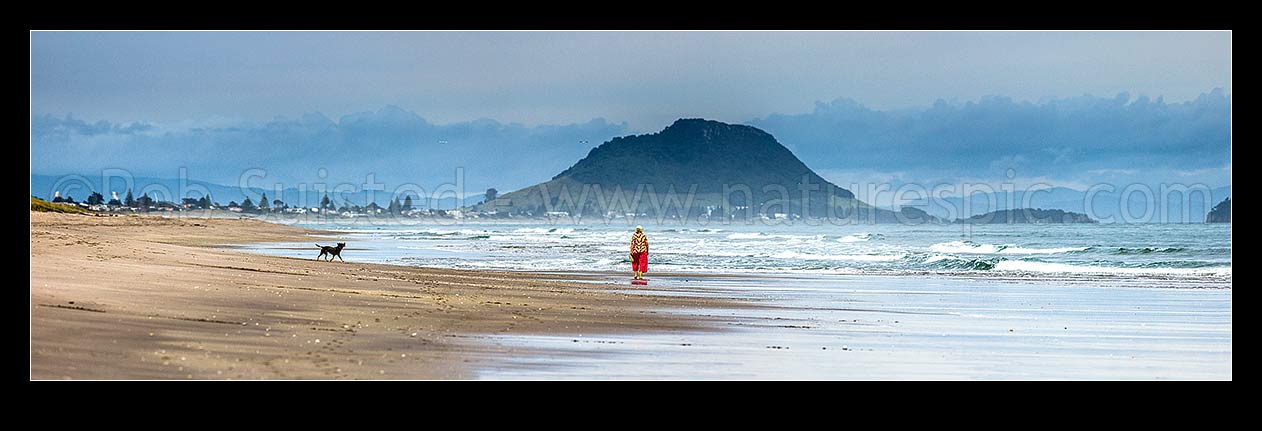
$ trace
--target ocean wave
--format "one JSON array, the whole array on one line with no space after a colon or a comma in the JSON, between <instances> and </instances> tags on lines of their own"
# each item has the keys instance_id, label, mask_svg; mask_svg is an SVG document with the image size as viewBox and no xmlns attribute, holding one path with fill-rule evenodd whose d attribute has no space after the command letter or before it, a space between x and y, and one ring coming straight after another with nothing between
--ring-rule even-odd
<instances>
[{"instance_id":1,"label":"ocean wave","mask_svg":"<svg viewBox=\"0 0 1262 431\"><path fill-rule=\"evenodd\" d=\"M891 261L902 259L905 255L823 255L804 253L793 251L784 251L768 256L769 257L779 259L827 260L854 261L868 262Z\"/></svg>"},{"instance_id":2,"label":"ocean wave","mask_svg":"<svg viewBox=\"0 0 1262 431\"><path fill-rule=\"evenodd\" d=\"M768 234L759 232L751 233L739 233L732 233L726 236L727 239L796 239L800 240L807 239L812 239L819 240L823 238L823 235L800 235L778 234Z\"/></svg>"},{"instance_id":3,"label":"ocean wave","mask_svg":"<svg viewBox=\"0 0 1262 431\"><path fill-rule=\"evenodd\" d=\"M1140 265L1138 267L1147 268L1206 268L1219 267L1222 263L1191 260L1180 260L1178 261L1163 261L1151 262Z\"/></svg>"},{"instance_id":4,"label":"ocean wave","mask_svg":"<svg viewBox=\"0 0 1262 431\"><path fill-rule=\"evenodd\" d=\"M447 237L461 235L477 235L491 233L487 230L459 229L461 230L429 230L409 232L399 234L391 235L387 238L402 240L429 239L436 237Z\"/></svg>"},{"instance_id":5,"label":"ocean wave","mask_svg":"<svg viewBox=\"0 0 1262 431\"><path fill-rule=\"evenodd\" d=\"M838 239L838 242L846 243L859 242L865 242L871 240L883 240L885 236L881 234L859 233L854 234L848 235Z\"/></svg>"},{"instance_id":6,"label":"ocean wave","mask_svg":"<svg viewBox=\"0 0 1262 431\"><path fill-rule=\"evenodd\" d=\"M1078 252L1087 250L1091 247L1032 248L1022 247L1006 244L1001 245L993 244L981 244L966 240L964 241L954 241L934 244L929 247L931 251L939 253L970 254L1054 254Z\"/></svg>"},{"instance_id":7,"label":"ocean wave","mask_svg":"<svg viewBox=\"0 0 1262 431\"><path fill-rule=\"evenodd\" d=\"M992 244L981 244L970 241L953 241L934 244L929 247L931 251L939 253L983 254L995 254L1007 246L1000 246Z\"/></svg>"},{"instance_id":8,"label":"ocean wave","mask_svg":"<svg viewBox=\"0 0 1262 431\"><path fill-rule=\"evenodd\" d=\"M512 231L512 233L527 234L547 234L551 233L556 234L568 234L573 233L575 229L571 228L520 228Z\"/></svg>"},{"instance_id":9,"label":"ocean wave","mask_svg":"<svg viewBox=\"0 0 1262 431\"><path fill-rule=\"evenodd\" d=\"M650 257L654 254L665 255L678 255L687 256L710 257L756 257L756 253L752 251L747 251L743 252L737 251L707 250L689 250L667 249L660 249L657 251L651 251ZM616 250L626 252L621 247Z\"/></svg>"},{"instance_id":10,"label":"ocean wave","mask_svg":"<svg viewBox=\"0 0 1262 431\"><path fill-rule=\"evenodd\" d=\"M715 234L719 233L723 231L723 229L713 229L707 228L695 229L684 228L680 229L667 229L661 230L658 232L679 233L687 233L710 234Z\"/></svg>"},{"instance_id":11,"label":"ocean wave","mask_svg":"<svg viewBox=\"0 0 1262 431\"><path fill-rule=\"evenodd\" d=\"M993 269L1002 259L998 257L988 258L962 258L940 255L936 255L925 259L923 263L927 265L932 269L959 270L977 270L984 271Z\"/></svg>"},{"instance_id":12,"label":"ocean wave","mask_svg":"<svg viewBox=\"0 0 1262 431\"><path fill-rule=\"evenodd\" d=\"M1007 247L1000 251L1000 254L1049 254L1072 253L1085 251L1091 248L1089 247L1072 247L1050 248L1035 248L1013 247Z\"/></svg>"},{"instance_id":13,"label":"ocean wave","mask_svg":"<svg viewBox=\"0 0 1262 431\"><path fill-rule=\"evenodd\" d=\"M993 268L998 271L1051 273L1098 274L1164 275L1198 275L1231 276L1231 267L1193 268L1145 267L1141 268L1127 267L1103 267L1017 260L1002 260Z\"/></svg>"},{"instance_id":14,"label":"ocean wave","mask_svg":"<svg viewBox=\"0 0 1262 431\"><path fill-rule=\"evenodd\" d=\"M1185 248L1179 247L1151 247L1131 248L1119 247L1112 254L1125 255L1143 254L1164 253L1178 253L1186 250Z\"/></svg>"}]
</instances>

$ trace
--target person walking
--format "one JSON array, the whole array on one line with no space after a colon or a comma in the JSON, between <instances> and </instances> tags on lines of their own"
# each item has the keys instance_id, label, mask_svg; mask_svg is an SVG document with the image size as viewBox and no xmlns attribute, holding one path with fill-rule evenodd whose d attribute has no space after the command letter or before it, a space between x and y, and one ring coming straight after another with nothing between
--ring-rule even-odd
<instances>
[{"instance_id":1,"label":"person walking","mask_svg":"<svg viewBox=\"0 0 1262 431\"><path fill-rule=\"evenodd\" d=\"M643 232L642 226L637 226L631 240L630 251L629 257L631 261L634 274L634 279L638 280L643 279L643 273L648 271L647 270L648 241L646 236Z\"/></svg>"}]
</instances>

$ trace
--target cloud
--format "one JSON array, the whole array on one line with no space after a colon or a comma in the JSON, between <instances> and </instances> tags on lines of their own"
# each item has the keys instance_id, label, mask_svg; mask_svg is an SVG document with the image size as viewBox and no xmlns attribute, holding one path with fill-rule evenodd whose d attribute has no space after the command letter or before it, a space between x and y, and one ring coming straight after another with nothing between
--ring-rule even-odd
<instances>
[{"instance_id":1,"label":"cloud","mask_svg":"<svg viewBox=\"0 0 1262 431\"><path fill-rule=\"evenodd\" d=\"M362 182L369 175L392 184L415 183L427 187L454 181L458 169L463 171L465 184L472 190L496 187L505 190L526 186L560 172L602 141L627 133L627 123L612 123L599 118L583 123L529 126L485 120L437 125L412 112L389 105L379 110L350 114L333 121L319 113L308 113L297 119L279 118L260 124L217 118L201 123L188 121L172 124L85 122L69 116L33 115L31 130L31 170L36 174L94 173L103 169L122 168L143 176L174 177L179 167L186 167L195 178L232 185L250 168L265 168L268 176L261 181L291 184L302 182Z\"/></svg>"},{"instance_id":2,"label":"cloud","mask_svg":"<svg viewBox=\"0 0 1262 431\"><path fill-rule=\"evenodd\" d=\"M1219 167L1215 167L1191 170L1181 170L1175 171L1175 175L1182 177L1197 177L1201 176L1225 173L1230 174L1231 170L1231 166L1229 162L1227 165Z\"/></svg>"},{"instance_id":3,"label":"cloud","mask_svg":"<svg viewBox=\"0 0 1262 431\"><path fill-rule=\"evenodd\" d=\"M811 166L840 170L903 171L921 177L952 170L960 176L984 173L1000 177L1008 167L1017 170L1016 175L1030 177L1166 170L1189 170L1219 167L1230 163L1230 97L1219 88L1184 103L1171 103L1123 93L1111 98L1086 96L1064 99L1050 99L1038 103L1018 102L1006 97L986 97L976 102L950 103L940 100L926 108L885 111L872 110L848 98L827 103L819 102L811 113L796 115L775 114L747 122L772 134Z\"/></svg>"},{"instance_id":4,"label":"cloud","mask_svg":"<svg viewBox=\"0 0 1262 431\"><path fill-rule=\"evenodd\" d=\"M135 134L149 131L154 129L153 125L143 122L133 122L121 124L112 124L104 120L93 123L89 123L75 118L68 114L64 117L60 118L47 114L33 115L31 119L31 132L33 136L67 136L71 134L90 136L109 134Z\"/></svg>"},{"instance_id":5,"label":"cloud","mask_svg":"<svg viewBox=\"0 0 1262 431\"><path fill-rule=\"evenodd\" d=\"M1114 174L1127 175L1134 175L1139 171L1135 169L1093 169L1086 172L1093 175L1110 175Z\"/></svg>"}]
</instances>

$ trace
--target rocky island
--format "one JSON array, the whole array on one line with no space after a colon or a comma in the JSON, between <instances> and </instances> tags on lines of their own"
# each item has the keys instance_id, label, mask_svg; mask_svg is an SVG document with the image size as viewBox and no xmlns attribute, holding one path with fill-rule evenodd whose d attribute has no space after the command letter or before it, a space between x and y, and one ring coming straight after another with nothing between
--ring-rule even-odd
<instances>
[{"instance_id":1,"label":"rocky island","mask_svg":"<svg viewBox=\"0 0 1262 431\"><path fill-rule=\"evenodd\" d=\"M1212 209L1208 214L1206 219L1206 223L1231 223L1231 203L1230 198L1226 198Z\"/></svg>"},{"instance_id":2,"label":"rocky island","mask_svg":"<svg viewBox=\"0 0 1262 431\"><path fill-rule=\"evenodd\" d=\"M967 218L955 220L955 223L968 224L1006 224L1021 223L1044 224L1093 223L1099 222L1081 213L1069 212L1057 209L1040 209L1022 208L1015 209L995 211L977 215Z\"/></svg>"}]
</instances>

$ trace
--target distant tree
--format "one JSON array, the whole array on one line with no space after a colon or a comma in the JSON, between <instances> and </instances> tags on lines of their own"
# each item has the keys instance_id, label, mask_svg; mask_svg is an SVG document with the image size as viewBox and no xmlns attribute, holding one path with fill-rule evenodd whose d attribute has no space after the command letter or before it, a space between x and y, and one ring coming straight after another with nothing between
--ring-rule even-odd
<instances>
[{"instance_id":1,"label":"distant tree","mask_svg":"<svg viewBox=\"0 0 1262 431\"><path fill-rule=\"evenodd\" d=\"M392 199L388 206L387 211L392 214L398 214L401 210L401 205L399 200L396 196L396 198Z\"/></svg>"},{"instance_id":2,"label":"distant tree","mask_svg":"<svg viewBox=\"0 0 1262 431\"><path fill-rule=\"evenodd\" d=\"M488 188L485 193L485 202L490 202L496 199L498 195L498 191L494 188Z\"/></svg>"},{"instance_id":3,"label":"distant tree","mask_svg":"<svg viewBox=\"0 0 1262 431\"><path fill-rule=\"evenodd\" d=\"M263 193L260 201L258 205L258 208L263 211L266 211L270 209L269 207L269 203L267 197L265 193Z\"/></svg>"},{"instance_id":4,"label":"distant tree","mask_svg":"<svg viewBox=\"0 0 1262 431\"><path fill-rule=\"evenodd\" d=\"M192 208L198 208L200 205L200 200L195 198L182 198L182 205Z\"/></svg>"},{"instance_id":5,"label":"distant tree","mask_svg":"<svg viewBox=\"0 0 1262 431\"><path fill-rule=\"evenodd\" d=\"M92 205L98 205L104 203L104 197L98 192L93 191L89 196L86 201L87 204Z\"/></svg>"},{"instance_id":6,"label":"distant tree","mask_svg":"<svg viewBox=\"0 0 1262 431\"><path fill-rule=\"evenodd\" d=\"M287 206L283 201L279 199L275 199L272 203L272 206L277 209L282 209L287 207Z\"/></svg>"},{"instance_id":7,"label":"distant tree","mask_svg":"<svg viewBox=\"0 0 1262 431\"><path fill-rule=\"evenodd\" d=\"M146 191L141 198L136 201L136 204L142 209L147 209L154 205L154 200L148 196Z\"/></svg>"},{"instance_id":8,"label":"distant tree","mask_svg":"<svg viewBox=\"0 0 1262 431\"><path fill-rule=\"evenodd\" d=\"M327 194L325 194L321 202L321 209L333 209L334 207L331 200L329 198Z\"/></svg>"},{"instance_id":9,"label":"distant tree","mask_svg":"<svg viewBox=\"0 0 1262 431\"><path fill-rule=\"evenodd\" d=\"M128 207L136 207L137 202L133 197L132 189L128 189L124 201L124 205Z\"/></svg>"},{"instance_id":10,"label":"distant tree","mask_svg":"<svg viewBox=\"0 0 1262 431\"><path fill-rule=\"evenodd\" d=\"M234 201L230 201L230 202L228 205L229 208L235 208L240 207L238 203Z\"/></svg>"},{"instance_id":11,"label":"distant tree","mask_svg":"<svg viewBox=\"0 0 1262 431\"><path fill-rule=\"evenodd\" d=\"M209 208L212 204L211 200L210 200L209 196L203 196L203 197L199 199L198 204L199 202L199 207L205 209Z\"/></svg>"},{"instance_id":12,"label":"distant tree","mask_svg":"<svg viewBox=\"0 0 1262 431\"><path fill-rule=\"evenodd\" d=\"M402 210L405 211L409 211L413 210L413 202L411 196L409 195L410 196L405 196L405 198L402 204Z\"/></svg>"},{"instance_id":13,"label":"distant tree","mask_svg":"<svg viewBox=\"0 0 1262 431\"><path fill-rule=\"evenodd\" d=\"M119 199L113 198L106 204L114 206L120 206L123 204L118 200Z\"/></svg>"},{"instance_id":14,"label":"distant tree","mask_svg":"<svg viewBox=\"0 0 1262 431\"><path fill-rule=\"evenodd\" d=\"M63 199L64 204L65 203L75 204L76 203L73 197L68 195Z\"/></svg>"},{"instance_id":15,"label":"distant tree","mask_svg":"<svg viewBox=\"0 0 1262 431\"><path fill-rule=\"evenodd\" d=\"M340 213L350 212L350 208L347 205L343 204L343 206L335 210Z\"/></svg>"},{"instance_id":16,"label":"distant tree","mask_svg":"<svg viewBox=\"0 0 1262 431\"><path fill-rule=\"evenodd\" d=\"M249 197L248 197L241 203L241 207L243 211L252 211L256 209L255 205Z\"/></svg>"},{"instance_id":17,"label":"distant tree","mask_svg":"<svg viewBox=\"0 0 1262 431\"><path fill-rule=\"evenodd\" d=\"M64 201L64 199L58 195L53 197L52 202L56 203L60 203Z\"/></svg>"}]
</instances>

